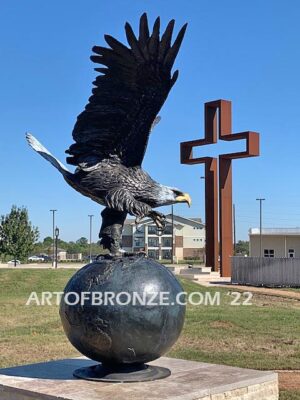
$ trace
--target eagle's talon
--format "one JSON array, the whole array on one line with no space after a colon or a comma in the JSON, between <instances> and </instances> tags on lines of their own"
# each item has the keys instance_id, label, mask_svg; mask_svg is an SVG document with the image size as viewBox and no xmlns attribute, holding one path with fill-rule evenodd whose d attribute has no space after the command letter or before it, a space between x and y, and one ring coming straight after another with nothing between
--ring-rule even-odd
<instances>
[{"instance_id":1,"label":"eagle's talon","mask_svg":"<svg viewBox=\"0 0 300 400\"><path fill-rule=\"evenodd\" d=\"M138 226L140 223L142 219L142 217L136 217L135 221L135 225Z\"/></svg>"},{"instance_id":2,"label":"eagle's talon","mask_svg":"<svg viewBox=\"0 0 300 400\"><path fill-rule=\"evenodd\" d=\"M166 225L166 219L165 215L162 214L156 211L152 211L149 215L152 219L156 225L159 231L163 231Z\"/></svg>"}]
</instances>

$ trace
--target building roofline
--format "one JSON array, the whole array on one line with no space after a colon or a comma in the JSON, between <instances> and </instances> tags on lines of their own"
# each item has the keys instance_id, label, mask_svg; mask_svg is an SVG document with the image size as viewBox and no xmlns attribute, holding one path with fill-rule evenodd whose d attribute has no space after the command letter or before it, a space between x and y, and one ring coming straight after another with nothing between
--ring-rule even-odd
<instances>
[{"instance_id":1,"label":"building roofline","mask_svg":"<svg viewBox=\"0 0 300 400\"><path fill-rule=\"evenodd\" d=\"M205 224L201 223L203 222L196 221L190 218L184 217L177 215L174 214L174 221L175 219L180 220L184 220L199 226L205 228ZM153 223L153 221L152 219L147 217L147 218L141 221L140 224L141 225L147 225L145 224ZM131 224L131 225L135 224L135 219L126 219L125 222L125 224ZM172 217L172 213L171 215L170 213L166 215L166 217L169 221Z\"/></svg>"},{"instance_id":2,"label":"building roofline","mask_svg":"<svg viewBox=\"0 0 300 400\"><path fill-rule=\"evenodd\" d=\"M300 236L300 227L296 227L292 228L263 228L262 231L262 235L269 236L283 236L281 235L288 236ZM249 236L256 236L260 235L260 229L258 228L250 228L248 234L249 232Z\"/></svg>"}]
</instances>

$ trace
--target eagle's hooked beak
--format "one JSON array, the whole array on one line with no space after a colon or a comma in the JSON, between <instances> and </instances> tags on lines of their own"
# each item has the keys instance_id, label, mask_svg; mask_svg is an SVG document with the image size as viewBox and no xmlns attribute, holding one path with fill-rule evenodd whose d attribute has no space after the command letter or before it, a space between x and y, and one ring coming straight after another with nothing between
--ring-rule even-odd
<instances>
[{"instance_id":1,"label":"eagle's hooked beak","mask_svg":"<svg viewBox=\"0 0 300 400\"><path fill-rule=\"evenodd\" d=\"M190 208L191 205L191 201L192 202L190 195L187 193L182 194L184 195L180 195L176 197L176 202L186 202Z\"/></svg>"}]
</instances>

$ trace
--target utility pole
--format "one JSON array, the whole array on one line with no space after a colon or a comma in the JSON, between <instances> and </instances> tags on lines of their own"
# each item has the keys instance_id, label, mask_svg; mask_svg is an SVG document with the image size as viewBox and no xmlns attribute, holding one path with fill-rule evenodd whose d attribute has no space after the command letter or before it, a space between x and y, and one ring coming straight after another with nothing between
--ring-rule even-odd
<instances>
[{"instance_id":1,"label":"utility pole","mask_svg":"<svg viewBox=\"0 0 300 400\"><path fill-rule=\"evenodd\" d=\"M88 216L90 220L90 228L89 245L89 260L91 264L92 261L92 219L94 215L88 215Z\"/></svg>"},{"instance_id":2,"label":"utility pole","mask_svg":"<svg viewBox=\"0 0 300 400\"><path fill-rule=\"evenodd\" d=\"M233 204L233 230L234 246L234 255L236 255L236 219L235 208L235 204Z\"/></svg>"},{"instance_id":3,"label":"utility pole","mask_svg":"<svg viewBox=\"0 0 300 400\"><path fill-rule=\"evenodd\" d=\"M55 267L55 212L57 212L57 209L51 209L50 212L52 212L53 231L52 234L53 243L52 248L52 266Z\"/></svg>"},{"instance_id":4,"label":"utility pole","mask_svg":"<svg viewBox=\"0 0 300 400\"><path fill-rule=\"evenodd\" d=\"M172 249L171 262L173 265L174 255L174 208L172 204L171 207L171 213L172 229Z\"/></svg>"},{"instance_id":5,"label":"utility pole","mask_svg":"<svg viewBox=\"0 0 300 400\"><path fill-rule=\"evenodd\" d=\"M262 258L262 202L265 201L265 198L257 198L256 200L260 202L260 258Z\"/></svg>"},{"instance_id":6,"label":"utility pole","mask_svg":"<svg viewBox=\"0 0 300 400\"><path fill-rule=\"evenodd\" d=\"M59 267L58 266L58 241L59 233L59 229L57 226L55 229L55 268Z\"/></svg>"},{"instance_id":7,"label":"utility pole","mask_svg":"<svg viewBox=\"0 0 300 400\"><path fill-rule=\"evenodd\" d=\"M206 264L206 234L206 208L205 210L205 214L204 212L205 218L205 220L203 222L205 226L205 241L204 245L203 262L205 266ZM204 205L206 201L206 194L205 196L206 191L205 193L206 187L205 176L200 176L200 179L203 180L204 180Z\"/></svg>"}]
</instances>

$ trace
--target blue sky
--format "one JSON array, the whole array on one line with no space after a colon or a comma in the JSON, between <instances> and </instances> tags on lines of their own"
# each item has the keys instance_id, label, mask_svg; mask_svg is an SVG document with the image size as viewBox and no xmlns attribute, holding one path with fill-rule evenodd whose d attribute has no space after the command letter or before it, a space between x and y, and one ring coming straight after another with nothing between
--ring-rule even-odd
<instances>
[{"instance_id":1,"label":"blue sky","mask_svg":"<svg viewBox=\"0 0 300 400\"><path fill-rule=\"evenodd\" d=\"M39 227L42 238L51 234L52 224L49 209L58 208L57 219L62 239L75 240L81 236L88 236L88 214L94 214L94 241L100 224L100 207L71 189L52 166L28 148L24 136L25 131L30 131L54 154L64 163L64 152L72 141L71 132L77 116L83 109L90 94L95 73L90 58L92 45L104 45L103 33L108 33L124 41L124 24L127 19L137 29L139 16L146 10L151 24L159 14L163 25L175 17L177 29L185 22L190 23L175 67L180 69L179 78L160 114L163 119L152 134L143 166L158 182L178 187L191 194L194 202L190 210L184 205L175 205L175 212L182 215L204 217L204 184L200 177L204 172L202 166L186 166L179 163L179 145L181 141L196 139L203 136L203 102L224 98L233 101L233 132L251 130L261 132L261 158L234 160L234 200L236 207L237 239L246 239L248 228L259 224L259 209L256 197L265 197L264 210L264 227L300 227L299 147L300 117L299 109L300 75L300 2L296 0L283 1L273 0L213 0L166 1L158 0L101 0L53 1L28 0L24 2L13 0L2 0L0 6L0 85L1 89L0 104L1 113L0 124L1 140L0 153L1 185L0 214L9 212L12 204L27 206L33 223ZM197 154L210 155L242 149L244 144L232 142L200 149Z\"/></svg>"}]
</instances>

